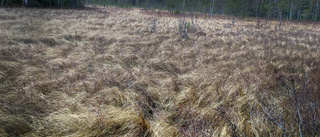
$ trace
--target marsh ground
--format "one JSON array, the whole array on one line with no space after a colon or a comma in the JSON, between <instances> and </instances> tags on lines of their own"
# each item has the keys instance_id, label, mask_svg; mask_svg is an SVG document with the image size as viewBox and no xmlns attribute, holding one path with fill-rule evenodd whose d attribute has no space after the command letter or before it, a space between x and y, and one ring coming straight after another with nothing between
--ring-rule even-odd
<instances>
[{"instance_id":1,"label":"marsh ground","mask_svg":"<svg viewBox=\"0 0 320 137\"><path fill-rule=\"evenodd\" d=\"M319 136L320 122L319 109L320 60L319 56L320 26L316 23L283 23L281 30L278 30L278 22L271 21L257 29L255 21L236 20L234 28L231 19L216 16L208 19L186 16L185 21L191 24L187 32L188 38L182 38L179 27L183 19L181 16L163 16L147 13L139 9L122 9L111 7L86 10L32 9L0 9L0 136L151 136L260 136L279 136L290 135L297 136L301 133L306 136Z\"/></svg>"}]
</instances>

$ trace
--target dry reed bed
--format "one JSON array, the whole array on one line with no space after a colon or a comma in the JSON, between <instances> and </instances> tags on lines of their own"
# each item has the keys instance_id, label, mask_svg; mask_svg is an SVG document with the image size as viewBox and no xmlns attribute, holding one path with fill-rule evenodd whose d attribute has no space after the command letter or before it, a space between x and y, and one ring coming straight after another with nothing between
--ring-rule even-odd
<instances>
[{"instance_id":1,"label":"dry reed bed","mask_svg":"<svg viewBox=\"0 0 320 137\"><path fill-rule=\"evenodd\" d=\"M303 135L310 136L320 135L319 102L320 67L319 52L320 25L314 24L284 23L281 30L277 30L277 22L271 21L258 29L254 22L238 20L232 28L231 20L215 17L209 19L199 18L192 21L190 17L185 18L186 21L193 22L187 34L189 38L182 38L177 29L182 17L159 17L146 14L137 9L125 10L111 7L106 9L84 10L26 9L1 9L0 36L0 84L1 88L0 105L0 130L0 136L141 136L239 136L243 134L247 136L270 136L299 135L299 119L295 103L299 105L301 119L300 128ZM156 17L156 32L152 30Z\"/></svg>"}]
</instances>

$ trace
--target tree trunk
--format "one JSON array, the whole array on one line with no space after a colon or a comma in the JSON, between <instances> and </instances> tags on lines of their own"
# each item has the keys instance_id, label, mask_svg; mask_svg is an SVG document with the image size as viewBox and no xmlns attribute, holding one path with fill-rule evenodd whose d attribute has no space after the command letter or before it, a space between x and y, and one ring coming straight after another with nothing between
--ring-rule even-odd
<instances>
[{"instance_id":1,"label":"tree trunk","mask_svg":"<svg viewBox=\"0 0 320 137\"><path fill-rule=\"evenodd\" d=\"M183 0L183 12L185 12L185 0Z\"/></svg>"},{"instance_id":2,"label":"tree trunk","mask_svg":"<svg viewBox=\"0 0 320 137\"><path fill-rule=\"evenodd\" d=\"M279 27L279 31L281 29L282 17L282 12L283 11L279 10L279 22L280 20Z\"/></svg>"},{"instance_id":3,"label":"tree trunk","mask_svg":"<svg viewBox=\"0 0 320 137\"><path fill-rule=\"evenodd\" d=\"M316 7L315 20L316 22L317 20L317 19L319 11L319 0L317 0Z\"/></svg>"},{"instance_id":4,"label":"tree trunk","mask_svg":"<svg viewBox=\"0 0 320 137\"><path fill-rule=\"evenodd\" d=\"M224 14L224 7L222 7L222 11L221 12L223 16Z\"/></svg>"},{"instance_id":5,"label":"tree trunk","mask_svg":"<svg viewBox=\"0 0 320 137\"><path fill-rule=\"evenodd\" d=\"M268 20L270 16L270 10L272 6L271 4L272 4L271 0L269 0L269 3L267 11L267 15L265 23L265 26L268 22Z\"/></svg>"},{"instance_id":6,"label":"tree trunk","mask_svg":"<svg viewBox=\"0 0 320 137\"><path fill-rule=\"evenodd\" d=\"M243 15L243 5L242 3L240 11L241 17L242 19Z\"/></svg>"},{"instance_id":7,"label":"tree trunk","mask_svg":"<svg viewBox=\"0 0 320 137\"><path fill-rule=\"evenodd\" d=\"M277 0L275 0L274 6L275 4L274 11L274 18L276 18L277 10L278 9L277 4Z\"/></svg>"},{"instance_id":8,"label":"tree trunk","mask_svg":"<svg viewBox=\"0 0 320 137\"><path fill-rule=\"evenodd\" d=\"M77 0L77 8L79 8L79 0Z\"/></svg>"},{"instance_id":9,"label":"tree trunk","mask_svg":"<svg viewBox=\"0 0 320 137\"><path fill-rule=\"evenodd\" d=\"M60 7L60 0L57 0L57 6Z\"/></svg>"},{"instance_id":10,"label":"tree trunk","mask_svg":"<svg viewBox=\"0 0 320 137\"><path fill-rule=\"evenodd\" d=\"M260 27L260 23L261 15L260 16L261 12L262 5L264 1L262 1L264 0L260 1L260 6L259 11L258 15L259 13L258 17L259 15L258 22L258 29Z\"/></svg>"},{"instance_id":11,"label":"tree trunk","mask_svg":"<svg viewBox=\"0 0 320 137\"><path fill-rule=\"evenodd\" d=\"M211 1L210 12L210 16L214 15L213 14L214 8L214 0Z\"/></svg>"},{"instance_id":12,"label":"tree trunk","mask_svg":"<svg viewBox=\"0 0 320 137\"><path fill-rule=\"evenodd\" d=\"M257 2L256 10L255 15L257 19L258 17L259 4L260 1L261 0L257 1Z\"/></svg>"},{"instance_id":13,"label":"tree trunk","mask_svg":"<svg viewBox=\"0 0 320 137\"><path fill-rule=\"evenodd\" d=\"M290 7L290 11L289 20L292 21L292 14L293 6L293 2L291 0Z\"/></svg>"},{"instance_id":14,"label":"tree trunk","mask_svg":"<svg viewBox=\"0 0 320 137\"><path fill-rule=\"evenodd\" d=\"M314 1L315 0L311 0L310 10L311 8L310 13L313 13Z\"/></svg>"},{"instance_id":15,"label":"tree trunk","mask_svg":"<svg viewBox=\"0 0 320 137\"><path fill-rule=\"evenodd\" d=\"M301 8L299 8L298 12L298 16L297 16L299 21L301 22Z\"/></svg>"}]
</instances>

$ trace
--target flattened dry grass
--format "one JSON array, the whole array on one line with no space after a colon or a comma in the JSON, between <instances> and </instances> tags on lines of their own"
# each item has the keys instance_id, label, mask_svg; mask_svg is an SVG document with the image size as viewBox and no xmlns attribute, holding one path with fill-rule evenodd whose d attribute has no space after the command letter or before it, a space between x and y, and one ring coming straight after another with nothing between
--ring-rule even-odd
<instances>
[{"instance_id":1,"label":"flattened dry grass","mask_svg":"<svg viewBox=\"0 0 320 137\"><path fill-rule=\"evenodd\" d=\"M257 28L254 21L237 20L234 27L227 18L217 16L207 19L202 17L197 19L188 17L184 20L192 23L185 39L179 32L180 16L159 16L159 14L147 14L139 9L128 10L110 7L106 9L74 10L40 9L1 9L0 24L0 132L1 136L117 136L249 136L268 136L299 135L299 119L295 104L299 104L301 120L300 126L303 136L319 136L320 122L319 89L320 79L319 40L320 28L319 24L285 22L279 31L277 22L272 21Z\"/></svg>"}]
</instances>

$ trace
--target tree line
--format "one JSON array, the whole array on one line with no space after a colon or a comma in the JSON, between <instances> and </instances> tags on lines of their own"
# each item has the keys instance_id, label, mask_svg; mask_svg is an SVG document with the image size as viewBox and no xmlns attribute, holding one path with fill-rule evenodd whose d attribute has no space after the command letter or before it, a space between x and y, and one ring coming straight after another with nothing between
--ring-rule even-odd
<instances>
[{"instance_id":1,"label":"tree line","mask_svg":"<svg viewBox=\"0 0 320 137\"><path fill-rule=\"evenodd\" d=\"M284 19L290 20L307 21L319 21L319 0L86 0L91 3L107 5L110 4L124 6L135 6L142 7L148 9L156 9L167 10L172 13L195 12L204 13L208 15L218 14L231 15L243 18L248 17L252 17L283 20Z\"/></svg>"},{"instance_id":2,"label":"tree line","mask_svg":"<svg viewBox=\"0 0 320 137\"><path fill-rule=\"evenodd\" d=\"M319 0L0 0L1 6L16 6L35 7L39 7L76 8L80 8L84 7L85 3L105 5L132 6L142 7L146 9L156 9L167 10L172 13L195 12L204 13L208 15L218 14L231 15L243 18L248 17L252 17L283 20L284 19L290 20L307 21L320 21L319 10Z\"/></svg>"},{"instance_id":3,"label":"tree line","mask_svg":"<svg viewBox=\"0 0 320 137\"><path fill-rule=\"evenodd\" d=\"M42 7L63 8L80 8L84 7L85 1L86 0L0 0L1 7L2 6L6 6L4 7L12 6L16 6L33 7Z\"/></svg>"}]
</instances>

